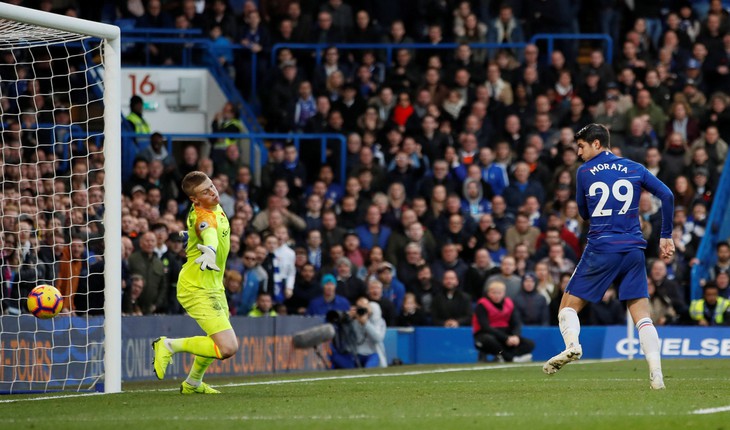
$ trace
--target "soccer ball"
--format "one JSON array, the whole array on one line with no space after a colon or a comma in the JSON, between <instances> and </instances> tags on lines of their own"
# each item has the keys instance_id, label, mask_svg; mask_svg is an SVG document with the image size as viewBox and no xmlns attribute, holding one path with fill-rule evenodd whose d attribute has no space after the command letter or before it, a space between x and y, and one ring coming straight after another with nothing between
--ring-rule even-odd
<instances>
[{"instance_id":1,"label":"soccer ball","mask_svg":"<svg viewBox=\"0 0 730 430\"><path fill-rule=\"evenodd\" d=\"M61 293L54 287L50 285L39 285L32 290L28 296L27 305L28 311L38 318L43 319L49 319L55 317L59 313L63 306L63 299Z\"/></svg>"}]
</instances>

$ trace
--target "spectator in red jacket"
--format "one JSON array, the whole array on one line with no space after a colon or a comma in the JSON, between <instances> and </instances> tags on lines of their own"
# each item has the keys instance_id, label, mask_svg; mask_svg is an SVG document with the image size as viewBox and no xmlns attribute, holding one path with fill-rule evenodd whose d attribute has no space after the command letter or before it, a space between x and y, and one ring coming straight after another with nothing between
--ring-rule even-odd
<instances>
[{"instance_id":1,"label":"spectator in red jacket","mask_svg":"<svg viewBox=\"0 0 730 430\"><path fill-rule=\"evenodd\" d=\"M472 327L475 347L482 353L495 356L497 361L520 362L530 361L532 357L531 352L535 346L532 340L520 336L522 323L513 301L506 294L506 285L501 282L492 282L487 286L486 297L481 298L477 303L472 320Z\"/></svg>"}]
</instances>

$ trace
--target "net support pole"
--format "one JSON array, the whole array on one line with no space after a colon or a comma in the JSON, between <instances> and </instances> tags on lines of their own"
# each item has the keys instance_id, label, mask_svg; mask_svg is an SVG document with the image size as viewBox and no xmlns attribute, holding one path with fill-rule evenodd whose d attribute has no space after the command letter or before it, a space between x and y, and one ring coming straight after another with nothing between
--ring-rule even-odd
<instances>
[{"instance_id":1,"label":"net support pole","mask_svg":"<svg viewBox=\"0 0 730 430\"><path fill-rule=\"evenodd\" d=\"M105 200L104 222L106 227L104 236L105 256L104 290L105 300L104 346L105 353L104 360L105 378L104 393L121 393L122 357L121 298L122 294L121 287L122 274L121 270L122 252L121 229L121 180L122 176L121 165L122 161L121 150L121 68L120 37L104 40L104 116Z\"/></svg>"}]
</instances>

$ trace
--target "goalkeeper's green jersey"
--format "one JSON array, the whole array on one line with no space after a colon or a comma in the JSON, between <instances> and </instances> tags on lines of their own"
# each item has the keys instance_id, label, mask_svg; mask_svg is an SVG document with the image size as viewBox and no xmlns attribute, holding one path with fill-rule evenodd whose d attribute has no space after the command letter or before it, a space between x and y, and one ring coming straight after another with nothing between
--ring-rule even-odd
<instances>
[{"instance_id":1,"label":"goalkeeper's green jersey","mask_svg":"<svg viewBox=\"0 0 730 430\"><path fill-rule=\"evenodd\" d=\"M188 241L186 250L187 260L180 273L178 281L177 288L210 289L224 290L223 280L226 262L230 247L230 224L220 205L212 211L192 205L187 219L188 235ZM203 254L197 249L198 244L213 247L216 251L216 264L222 271L206 270L200 270L200 264L194 261Z\"/></svg>"}]
</instances>

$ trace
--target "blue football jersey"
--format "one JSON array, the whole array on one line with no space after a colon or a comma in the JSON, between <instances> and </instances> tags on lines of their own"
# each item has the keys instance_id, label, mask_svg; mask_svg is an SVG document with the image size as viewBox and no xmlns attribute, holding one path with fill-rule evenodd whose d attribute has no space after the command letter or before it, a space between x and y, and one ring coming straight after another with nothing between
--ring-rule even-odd
<instances>
[{"instance_id":1,"label":"blue football jersey","mask_svg":"<svg viewBox=\"0 0 730 430\"><path fill-rule=\"evenodd\" d=\"M673 218L673 195L669 188L652 174L642 165L628 159L618 157L608 150L597 155L579 168L576 175L577 190L576 197L580 214L583 218L590 221L586 250L601 252L622 252L638 248L647 248L640 228L639 211L639 199L643 188L658 197L662 203L662 221L661 238L671 238Z\"/></svg>"}]
</instances>

